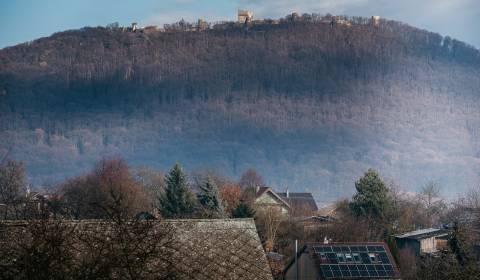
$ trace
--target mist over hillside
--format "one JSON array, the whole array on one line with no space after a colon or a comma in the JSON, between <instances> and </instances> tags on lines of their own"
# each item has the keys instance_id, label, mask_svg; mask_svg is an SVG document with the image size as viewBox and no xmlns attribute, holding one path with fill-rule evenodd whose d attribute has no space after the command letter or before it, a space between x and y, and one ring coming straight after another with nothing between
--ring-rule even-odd
<instances>
[{"instance_id":1,"label":"mist over hillside","mask_svg":"<svg viewBox=\"0 0 480 280\"><path fill-rule=\"evenodd\" d=\"M245 26L226 23L205 31L187 31L183 24L172 25L171 30L134 32L120 28L86 28L58 33L32 42L0 50L0 153L25 162L31 182L38 185L57 181L86 171L102 156L121 155L133 166L146 165L165 170L179 160L189 172L208 168L235 179L250 166L256 168L273 188L312 192L319 203L353 194L355 180L370 166L408 190L415 190L429 181L437 181L444 189L444 194L452 196L480 182L480 52L464 43L396 22L382 21L378 26L363 18L348 18L349 24L330 24L326 17L305 16L300 18L287 17L279 21L252 24L246 31Z\"/></svg>"}]
</instances>

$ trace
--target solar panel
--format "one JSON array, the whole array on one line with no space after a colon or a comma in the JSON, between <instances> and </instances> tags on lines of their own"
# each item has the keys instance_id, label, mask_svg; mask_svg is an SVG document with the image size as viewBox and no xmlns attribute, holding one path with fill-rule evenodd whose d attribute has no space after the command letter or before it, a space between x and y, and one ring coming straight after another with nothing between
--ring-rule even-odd
<instances>
[{"instance_id":1,"label":"solar panel","mask_svg":"<svg viewBox=\"0 0 480 280\"><path fill-rule=\"evenodd\" d=\"M333 277L333 273L331 269L327 268L323 268L322 271L325 278L331 278Z\"/></svg>"},{"instance_id":2,"label":"solar panel","mask_svg":"<svg viewBox=\"0 0 480 280\"><path fill-rule=\"evenodd\" d=\"M370 259L367 253L360 253L360 257L362 261L362 263L369 264L371 263Z\"/></svg>"},{"instance_id":3,"label":"solar panel","mask_svg":"<svg viewBox=\"0 0 480 280\"><path fill-rule=\"evenodd\" d=\"M378 245L357 245L350 246L343 244L330 244L327 246L313 246L314 253L322 257L322 262L320 267L323 277L328 279L337 278L344 278L348 279L355 278L387 278L396 276L394 267L391 263L385 247Z\"/></svg>"},{"instance_id":4,"label":"solar panel","mask_svg":"<svg viewBox=\"0 0 480 280\"><path fill-rule=\"evenodd\" d=\"M376 251L379 252L385 252L385 248L382 246L376 246Z\"/></svg>"},{"instance_id":5,"label":"solar panel","mask_svg":"<svg viewBox=\"0 0 480 280\"><path fill-rule=\"evenodd\" d=\"M341 251L345 253L349 253L350 252L350 248L347 246L342 246L341 249Z\"/></svg>"},{"instance_id":6,"label":"solar panel","mask_svg":"<svg viewBox=\"0 0 480 280\"><path fill-rule=\"evenodd\" d=\"M334 271L331 272L333 272L333 276L336 277L341 277L342 276L340 271L338 270Z\"/></svg>"},{"instance_id":7,"label":"solar panel","mask_svg":"<svg viewBox=\"0 0 480 280\"><path fill-rule=\"evenodd\" d=\"M376 246L367 246L368 251L371 252L376 252Z\"/></svg>"},{"instance_id":8,"label":"solar panel","mask_svg":"<svg viewBox=\"0 0 480 280\"><path fill-rule=\"evenodd\" d=\"M390 265L384 265L384 269L387 271L393 271L393 266L389 264Z\"/></svg>"},{"instance_id":9,"label":"solar panel","mask_svg":"<svg viewBox=\"0 0 480 280\"><path fill-rule=\"evenodd\" d=\"M355 270L353 271L351 271L351 273L352 277L356 277L360 276L360 272Z\"/></svg>"},{"instance_id":10,"label":"solar panel","mask_svg":"<svg viewBox=\"0 0 480 280\"><path fill-rule=\"evenodd\" d=\"M367 247L365 246L357 246L358 248L358 252L367 252Z\"/></svg>"},{"instance_id":11,"label":"solar panel","mask_svg":"<svg viewBox=\"0 0 480 280\"><path fill-rule=\"evenodd\" d=\"M313 246L313 248L314 252L318 254L319 253L323 252L323 247L317 246Z\"/></svg>"},{"instance_id":12,"label":"solar panel","mask_svg":"<svg viewBox=\"0 0 480 280\"><path fill-rule=\"evenodd\" d=\"M379 253L378 255L381 262L384 263L388 263L390 262L386 253Z\"/></svg>"},{"instance_id":13,"label":"solar panel","mask_svg":"<svg viewBox=\"0 0 480 280\"><path fill-rule=\"evenodd\" d=\"M328 262L334 263L338 263L337 257L335 253L326 253L327 259L330 261Z\"/></svg>"},{"instance_id":14,"label":"solar panel","mask_svg":"<svg viewBox=\"0 0 480 280\"><path fill-rule=\"evenodd\" d=\"M342 252L342 251L341 247L335 246L333 248L332 246L333 252Z\"/></svg>"}]
</instances>

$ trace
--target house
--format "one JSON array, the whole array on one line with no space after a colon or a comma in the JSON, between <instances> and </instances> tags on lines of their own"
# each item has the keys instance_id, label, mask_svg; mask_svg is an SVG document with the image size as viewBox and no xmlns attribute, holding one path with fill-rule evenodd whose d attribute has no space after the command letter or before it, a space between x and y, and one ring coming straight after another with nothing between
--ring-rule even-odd
<instances>
[{"instance_id":1,"label":"house","mask_svg":"<svg viewBox=\"0 0 480 280\"><path fill-rule=\"evenodd\" d=\"M437 252L443 248L447 245L447 239L449 234L448 230L443 229L427 228L428 229L423 229L405 233L401 235L396 235L395 238L398 249L403 249L410 250L414 255L419 256L426 254L432 254Z\"/></svg>"},{"instance_id":2,"label":"house","mask_svg":"<svg viewBox=\"0 0 480 280\"><path fill-rule=\"evenodd\" d=\"M136 28L138 27L136 22L133 22L131 25L131 31L134 32L138 29Z\"/></svg>"},{"instance_id":3,"label":"house","mask_svg":"<svg viewBox=\"0 0 480 280\"><path fill-rule=\"evenodd\" d=\"M204 31L208 29L208 24L205 20L201 19L198 19L197 24L197 31Z\"/></svg>"},{"instance_id":4,"label":"house","mask_svg":"<svg viewBox=\"0 0 480 280\"><path fill-rule=\"evenodd\" d=\"M293 211L292 212L293 215L298 216L296 215L303 216L309 214L313 214L318 211L317 205L311 193L295 193L289 192L288 187L286 192L281 193L277 193L280 197L290 205Z\"/></svg>"},{"instance_id":5,"label":"house","mask_svg":"<svg viewBox=\"0 0 480 280\"><path fill-rule=\"evenodd\" d=\"M278 208L280 212L284 214L288 214L294 216L306 216L315 214L318 208L314 199L311 193L293 193L288 191L288 188L284 193L279 192L275 192L272 188L268 187L256 187L255 192L255 205L259 208L270 207L274 207Z\"/></svg>"},{"instance_id":6,"label":"house","mask_svg":"<svg viewBox=\"0 0 480 280\"><path fill-rule=\"evenodd\" d=\"M168 258L163 257L154 261L156 267L174 270L176 279L203 279L274 280L253 219L179 219L175 220L152 221L155 232L165 230L170 238L162 246L168 246L163 249ZM112 227L113 223L105 220L65 220L60 222L72 227L70 235L79 244L74 244L76 254L80 259L88 256L82 255L82 240L88 240L88 234L95 235L95 240L105 235L109 237L108 233ZM10 239L20 238L28 225L25 221L0 221L0 247L5 246ZM147 221L132 222L128 225L146 225ZM83 239L77 238L77 235L83 237Z\"/></svg>"},{"instance_id":7,"label":"house","mask_svg":"<svg viewBox=\"0 0 480 280\"><path fill-rule=\"evenodd\" d=\"M284 280L305 279L400 279L400 273L390 252L388 246L384 243L333 243L329 244L321 243L307 243L297 254L293 260L287 265L284 271Z\"/></svg>"},{"instance_id":8,"label":"house","mask_svg":"<svg viewBox=\"0 0 480 280\"><path fill-rule=\"evenodd\" d=\"M255 189L255 199L254 204L257 209L263 209L267 208L272 209L277 209L281 213L286 215L290 213L291 207L289 203L287 202L269 187L258 187L258 185Z\"/></svg>"},{"instance_id":9,"label":"house","mask_svg":"<svg viewBox=\"0 0 480 280\"><path fill-rule=\"evenodd\" d=\"M243 10L239 9L238 11L237 22L242 24L251 22L253 19L253 14L252 12L247 10Z\"/></svg>"}]
</instances>

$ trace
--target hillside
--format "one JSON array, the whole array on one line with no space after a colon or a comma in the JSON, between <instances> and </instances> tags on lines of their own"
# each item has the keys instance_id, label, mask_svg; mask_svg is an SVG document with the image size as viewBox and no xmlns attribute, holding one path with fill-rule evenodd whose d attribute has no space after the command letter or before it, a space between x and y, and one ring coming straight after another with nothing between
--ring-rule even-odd
<instances>
[{"instance_id":1,"label":"hillside","mask_svg":"<svg viewBox=\"0 0 480 280\"><path fill-rule=\"evenodd\" d=\"M452 196L480 182L480 53L476 49L456 40L396 22L383 21L377 26L362 18L350 18L351 25L329 24L324 18L306 17L294 19L288 17L277 23L257 23L247 29L228 22L206 31L185 32L180 30L133 32L119 28L87 28L62 32L24 44L0 50L0 152L26 162L30 180L36 184L51 183L86 170L102 155L121 154L133 165L146 165L166 169L178 160L189 170L212 169L235 178L249 167L255 167L273 187L312 191L319 202L352 194L354 179L371 166L407 189L414 190L431 180L439 181L446 194Z\"/></svg>"}]
</instances>

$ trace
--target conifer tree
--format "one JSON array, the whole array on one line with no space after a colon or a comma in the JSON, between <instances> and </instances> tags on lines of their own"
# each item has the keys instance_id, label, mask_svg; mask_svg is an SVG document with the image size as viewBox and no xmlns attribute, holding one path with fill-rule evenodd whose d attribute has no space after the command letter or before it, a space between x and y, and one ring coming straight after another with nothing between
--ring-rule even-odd
<instances>
[{"instance_id":1,"label":"conifer tree","mask_svg":"<svg viewBox=\"0 0 480 280\"><path fill-rule=\"evenodd\" d=\"M467 265L471 260L470 251L467 244L466 239L466 233L459 227L458 222L455 222L451 232L448 240L448 244L452 252L455 256L459 264L463 267Z\"/></svg>"},{"instance_id":2,"label":"conifer tree","mask_svg":"<svg viewBox=\"0 0 480 280\"><path fill-rule=\"evenodd\" d=\"M207 213L205 213L209 216L218 217L223 217L225 213L224 212L224 207L220 198L218 188L216 184L212 178L209 175L204 182L200 186L201 192L199 196L199 201L202 206Z\"/></svg>"},{"instance_id":3,"label":"conifer tree","mask_svg":"<svg viewBox=\"0 0 480 280\"><path fill-rule=\"evenodd\" d=\"M193 195L189 188L186 177L180 165L177 162L165 178L166 184L165 191L160 196L160 205L159 210L163 217L168 218L183 218L190 217L193 213L195 205L195 200Z\"/></svg>"},{"instance_id":4,"label":"conifer tree","mask_svg":"<svg viewBox=\"0 0 480 280\"><path fill-rule=\"evenodd\" d=\"M353 200L350 204L350 207L353 213L358 216L369 216L375 218L385 218L389 213L392 207L392 203L389 194L389 190L376 171L370 168L359 180L355 182L355 187L357 191L353 198Z\"/></svg>"},{"instance_id":5,"label":"conifer tree","mask_svg":"<svg viewBox=\"0 0 480 280\"><path fill-rule=\"evenodd\" d=\"M255 213L255 211L243 200L241 200L237 207L234 209L232 214L233 218L249 218L254 217Z\"/></svg>"}]
</instances>

